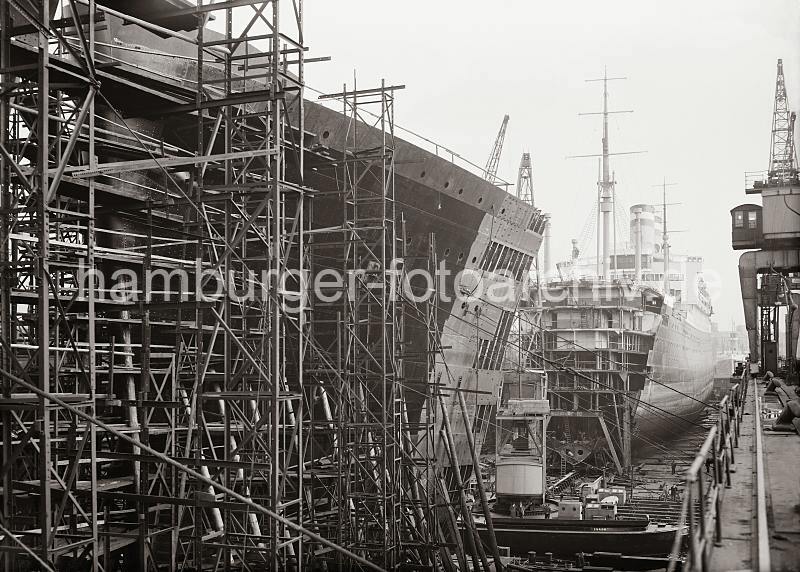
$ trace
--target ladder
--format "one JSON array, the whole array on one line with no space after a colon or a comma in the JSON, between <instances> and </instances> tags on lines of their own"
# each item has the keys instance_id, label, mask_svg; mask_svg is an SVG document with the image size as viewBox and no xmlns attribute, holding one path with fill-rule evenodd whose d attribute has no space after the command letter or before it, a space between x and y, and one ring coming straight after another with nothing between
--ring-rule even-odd
<instances>
[{"instance_id":1,"label":"ladder","mask_svg":"<svg viewBox=\"0 0 800 572\"><path fill-rule=\"evenodd\" d=\"M562 454L560 461L560 476L563 477L567 472L567 468L566 455ZM567 422L564 432L565 434L565 443L567 444L571 443L571 435L569 427L569 423Z\"/></svg>"}]
</instances>

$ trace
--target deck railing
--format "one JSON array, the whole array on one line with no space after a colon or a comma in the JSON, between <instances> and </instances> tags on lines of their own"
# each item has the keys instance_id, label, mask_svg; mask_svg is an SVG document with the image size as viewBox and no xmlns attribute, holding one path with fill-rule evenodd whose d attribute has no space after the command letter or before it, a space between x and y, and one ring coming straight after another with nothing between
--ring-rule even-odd
<instances>
[{"instance_id":1,"label":"deck railing","mask_svg":"<svg viewBox=\"0 0 800 572\"><path fill-rule=\"evenodd\" d=\"M685 476L683 500L678 527L670 556L668 572L674 572L679 561L686 529L687 550L686 559L682 567L684 571L707 571L713 547L721 543L723 523L721 517L722 487L731 488L731 466L734 462L740 433L740 426L747 389L747 383L744 376L741 381L731 387L718 406L718 416L716 424L710 429L706 438Z\"/></svg>"}]
</instances>

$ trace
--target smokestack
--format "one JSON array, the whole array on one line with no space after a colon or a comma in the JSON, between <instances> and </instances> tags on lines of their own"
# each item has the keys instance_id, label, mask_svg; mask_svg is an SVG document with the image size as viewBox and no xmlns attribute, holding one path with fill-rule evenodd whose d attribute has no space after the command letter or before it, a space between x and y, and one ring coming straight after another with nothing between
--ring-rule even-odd
<instances>
[{"instance_id":1,"label":"smokestack","mask_svg":"<svg viewBox=\"0 0 800 572\"><path fill-rule=\"evenodd\" d=\"M634 238L635 260L635 278L637 281L641 281L642 269L642 245L641 224L641 220L640 216L642 212L642 208L634 208L633 213L635 218L634 223Z\"/></svg>"},{"instance_id":2,"label":"smokestack","mask_svg":"<svg viewBox=\"0 0 800 572\"><path fill-rule=\"evenodd\" d=\"M550 213L544 213L545 221L545 225L543 233L543 258L542 275L546 277L550 268L550 243L551 239L550 232Z\"/></svg>"}]
</instances>

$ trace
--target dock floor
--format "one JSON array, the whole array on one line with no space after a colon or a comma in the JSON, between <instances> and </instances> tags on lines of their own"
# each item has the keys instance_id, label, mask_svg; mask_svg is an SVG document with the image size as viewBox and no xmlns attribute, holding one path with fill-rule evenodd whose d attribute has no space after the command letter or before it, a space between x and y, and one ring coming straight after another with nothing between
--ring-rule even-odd
<instances>
[{"instance_id":1,"label":"dock floor","mask_svg":"<svg viewBox=\"0 0 800 572\"><path fill-rule=\"evenodd\" d=\"M722 511L722 543L712 551L709 569L715 571L756 570L757 539L756 478L755 399L753 388L761 397L761 411L764 473L771 570L778 571L795 571L800 569L800 436L795 433L771 431L772 422L783 407L777 395L764 395L764 387L759 379L748 393L735 462L736 473L732 477L732 487L724 492Z\"/></svg>"}]
</instances>

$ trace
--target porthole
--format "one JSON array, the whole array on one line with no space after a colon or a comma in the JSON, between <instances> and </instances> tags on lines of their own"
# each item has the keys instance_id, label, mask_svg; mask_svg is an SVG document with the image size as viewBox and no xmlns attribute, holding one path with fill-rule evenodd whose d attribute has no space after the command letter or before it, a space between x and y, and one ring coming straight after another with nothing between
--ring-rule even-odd
<instances>
[{"instance_id":1,"label":"porthole","mask_svg":"<svg viewBox=\"0 0 800 572\"><path fill-rule=\"evenodd\" d=\"M463 188L461 188L458 190L458 194L460 195L463 194L463 190L464 192Z\"/></svg>"},{"instance_id":2,"label":"porthole","mask_svg":"<svg viewBox=\"0 0 800 572\"><path fill-rule=\"evenodd\" d=\"M450 252L450 248L446 248L444 252L444 257L445 257L449 256Z\"/></svg>"},{"instance_id":3,"label":"porthole","mask_svg":"<svg viewBox=\"0 0 800 572\"><path fill-rule=\"evenodd\" d=\"M483 201L483 197L480 197L478 200L478 204L481 204Z\"/></svg>"},{"instance_id":4,"label":"porthole","mask_svg":"<svg viewBox=\"0 0 800 572\"><path fill-rule=\"evenodd\" d=\"M450 184L449 180L448 182L445 182L444 187L445 189L449 188Z\"/></svg>"},{"instance_id":5,"label":"porthole","mask_svg":"<svg viewBox=\"0 0 800 572\"><path fill-rule=\"evenodd\" d=\"M458 256L458 262L460 262L462 261L464 257L464 253L462 252L460 252Z\"/></svg>"},{"instance_id":6,"label":"porthole","mask_svg":"<svg viewBox=\"0 0 800 572\"><path fill-rule=\"evenodd\" d=\"M477 257L473 257L471 261L473 263L475 263L477 259Z\"/></svg>"},{"instance_id":7,"label":"porthole","mask_svg":"<svg viewBox=\"0 0 800 572\"><path fill-rule=\"evenodd\" d=\"M426 175L426 171L423 170L420 174L420 178L424 178Z\"/></svg>"},{"instance_id":8,"label":"porthole","mask_svg":"<svg viewBox=\"0 0 800 572\"><path fill-rule=\"evenodd\" d=\"M328 130L324 130L326 131L323 131L322 136L323 139L327 139L330 135L330 133Z\"/></svg>"},{"instance_id":9,"label":"porthole","mask_svg":"<svg viewBox=\"0 0 800 572\"><path fill-rule=\"evenodd\" d=\"M500 211L500 214L504 214L506 209L504 208L503 207Z\"/></svg>"}]
</instances>

